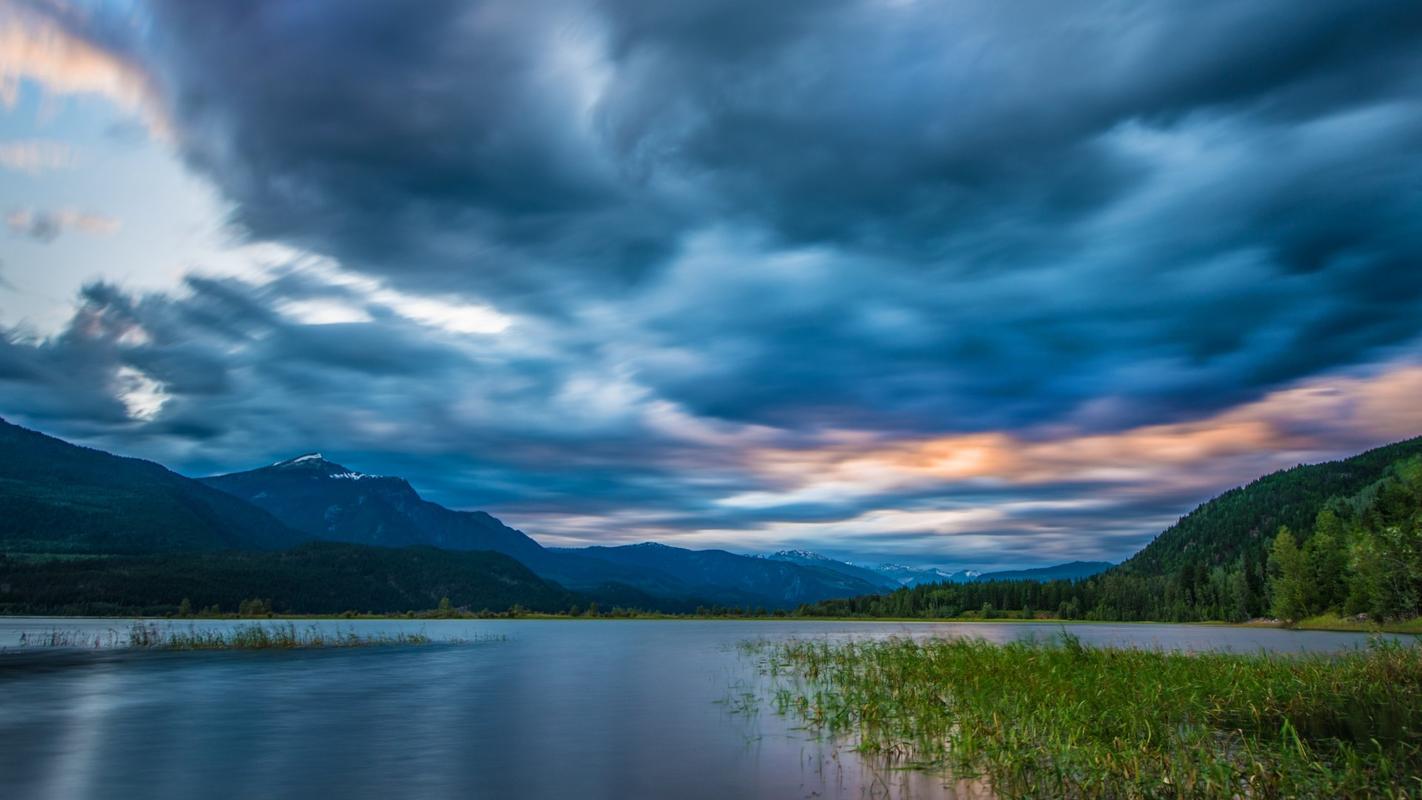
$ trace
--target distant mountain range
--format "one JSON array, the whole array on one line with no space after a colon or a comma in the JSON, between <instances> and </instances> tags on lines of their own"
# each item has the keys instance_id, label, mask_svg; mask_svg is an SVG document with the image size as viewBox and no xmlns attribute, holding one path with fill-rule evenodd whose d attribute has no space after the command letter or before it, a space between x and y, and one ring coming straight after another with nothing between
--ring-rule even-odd
<instances>
[{"instance_id":1,"label":"distant mountain range","mask_svg":"<svg viewBox=\"0 0 1422 800\"><path fill-rule=\"evenodd\" d=\"M622 566L670 576L680 582L689 595L709 598L722 605L786 608L804 604L806 597L847 597L876 591L879 587L874 582L815 564L801 564L748 557L721 550L691 550L648 542L642 544L614 547L592 547L561 551Z\"/></svg>"},{"instance_id":2,"label":"distant mountain range","mask_svg":"<svg viewBox=\"0 0 1422 800\"><path fill-rule=\"evenodd\" d=\"M803 550L785 550L773 553L756 555L757 558L809 566L829 571L873 585L879 589L893 589L900 585L889 576L876 569L858 565L830 558L817 553Z\"/></svg>"},{"instance_id":3,"label":"distant mountain range","mask_svg":"<svg viewBox=\"0 0 1422 800\"><path fill-rule=\"evenodd\" d=\"M246 582L255 598L267 590L279 609L301 611L339 607L343 596L351 609L389 611L430 607L432 596L509 599L531 609L588 602L673 611L716 605L775 609L880 590L883 585L839 567L771 561L716 550L698 551L652 544L551 550L485 512L452 510L425 500L402 478L364 474L312 453L253 470L192 480L149 462L83 448L0 420L0 554L0 610L53 608L105 610L155 608L187 598L198 607L221 601ZM464 586L458 591L429 567L446 550ZM312 540L349 544L345 549L297 547ZM302 582L339 587L320 597ZM488 558L458 560L453 552L479 552ZM52 557L87 557L61 568ZM181 571L173 580L158 579L167 570ZM485 591L500 583L510 592Z\"/></svg>"},{"instance_id":4,"label":"distant mountain range","mask_svg":"<svg viewBox=\"0 0 1422 800\"><path fill-rule=\"evenodd\" d=\"M971 582L983 574L974 570L962 570L951 572L931 567L917 567L895 564L880 564L873 567L875 571L893 582L893 588L904 586L914 586L937 583L960 583Z\"/></svg>"},{"instance_id":5,"label":"distant mountain range","mask_svg":"<svg viewBox=\"0 0 1422 800\"><path fill-rule=\"evenodd\" d=\"M1111 562L1091 561L1074 561L1066 563L1040 568L990 572L978 575L976 580L980 582L991 581L1030 580L1043 582L1057 580L1075 580L1093 576L1106 571L1114 566Z\"/></svg>"},{"instance_id":6,"label":"distant mountain range","mask_svg":"<svg viewBox=\"0 0 1422 800\"><path fill-rule=\"evenodd\" d=\"M953 572L921 567L852 564L798 549L751 557L720 550L692 550L653 543L615 547L548 548L483 511L456 511L426 500L403 478L365 474L313 453L246 471L192 480L154 463L81 447L0 420L0 610L62 609L91 612L161 608L187 598L197 606L228 603L244 593L274 600L278 609L298 611L427 609L441 598L498 610L515 603L531 609L556 610L589 602L683 612L702 605L776 609L930 583L1017 579L1044 580L1091 575L1110 565L1084 562L1004 573Z\"/></svg>"},{"instance_id":7,"label":"distant mountain range","mask_svg":"<svg viewBox=\"0 0 1422 800\"><path fill-rule=\"evenodd\" d=\"M817 553L801 550L785 550L756 557L814 566L852 576L876 585L881 589L892 589L938 583L966 583L979 581L1016 580L1049 581L1063 579L1079 579L1100 573L1114 566L1109 562L1095 562L1077 561L1047 567L1007 571L983 572L972 570L947 571L931 567L916 567L894 564L858 565L833 559Z\"/></svg>"},{"instance_id":8,"label":"distant mountain range","mask_svg":"<svg viewBox=\"0 0 1422 800\"><path fill-rule=\"evenodd\" d=\"M425 545L453 550L488 550L512 556L543 577L578 590L607 590L620 586L677 603L784 608L828 598L847 596L877 590L877 585L808 566L767 565L758 560L716 550L696 551L654 544L574 549L549 549L483 511L455 511L422 499L403 478L363 474L312 453L258 469L201 479L207 485L232 494L267 511L287 525L317 539L391 547Z\"/></svg>"},{"instance_id":9,"label":"distant mountain range","mask_svg":"<svg viewBox=\"0 0 1422 800\"><path fill-rule=\"evenodd\" d=\"M312 453L254 470L193 480L151 463L74 445L0 420L0 612L168 613L185 597L198 607L247 597L271 599L277 611L395 611L427 609L441 597L472 608L501 610L509 605L552 611L592 603L685 612L703 605L783 609L840 599L940 583L980 586L996 582L1078 580L1084 593L1104 581L1140 588L1130 614L1152 605L1156 584L1243 566L1251 610L1263 603L1256 586L1264 547L1281 524L1305 532L1318 509L1364 490L1422 450L1422 438L1400 442L1343 460L1277 472L1199 506L1125 563L1073 562L1042 568L981 573L889 564L853 564L798 549L756 556L655 545L548 549L485 512L452 510L423 499L403 478L363 474ZM1127 614L1087 597L1102 614Z\"/></svg>"}]
</instances>

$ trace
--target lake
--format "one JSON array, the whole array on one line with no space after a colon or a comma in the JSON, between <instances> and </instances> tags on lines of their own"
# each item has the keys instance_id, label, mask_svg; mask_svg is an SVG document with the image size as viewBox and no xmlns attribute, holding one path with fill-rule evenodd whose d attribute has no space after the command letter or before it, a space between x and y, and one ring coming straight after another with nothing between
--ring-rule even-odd
<instances>
[{"instance_id":1,"label":"lake","mask_svg":"<svg viewBox=\"0 0 1422 800\"><path fill-rule=\"evenodd\" d=\"M58 630L126 634L129 623L118 620L0 618L0 753L0 798L79 798L507 798L823 798L972 796L972 786L944 787L941 779L909 771L877 769L841 743L817 740L764 707L743 702L765 686L754 665L738 653L736 644L750 639L976 636L995 641L1053 637L1060 624L596 620L298 621L294 624L361 633L422 632L437 639L503 638L459 644L274 652L14 651L22 635ZM1085 643L1195 650L1334 652L1366 644L1362 634L1182 625L1078 624L1068 628ZM223 621L159 622L167 626L213 628L253 623Z\"/></svg>"}]
</instances>

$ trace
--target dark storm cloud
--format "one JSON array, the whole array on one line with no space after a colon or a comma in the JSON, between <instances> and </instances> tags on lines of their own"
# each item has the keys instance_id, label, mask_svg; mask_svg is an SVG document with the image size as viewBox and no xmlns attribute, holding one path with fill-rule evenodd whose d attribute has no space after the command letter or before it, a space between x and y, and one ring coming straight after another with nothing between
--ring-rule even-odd
<instances>
[{"instance_id":1,"label":"dark storm cloud","mask_svg":"<svg viewBox=\"0 0 1422 800\"><path fill-rule=\"evenodd\" d=\"M377 1L296 8L284 3L157 4L159 51L174 67L164 73L187 158L238 201L237 219L256 236L306 244L372 271L399 273L432 285L463 289L490 284L518 293L538 292L551 259L565 280L587 269L591 284L644 270L651 255L667 246L671 212L624 181L596 143L578 82L591 79L574 53L598 20L566 3L543 4L431 2L412 9Z\"/></svg>"},{"instance_id":2,"label":"dark storm cloud","mask_svg":"<svg viewBox=\"0 0 1422 800\"><path fill-rule=\"evenodd\" d=\"M470 277L502 268L482 247L520 252L597 225L597 240L673 238L678 229L632 219L680 198L702 215L739 217L795 241L847 241L918 254L957 239L995 250L1031 237L1057 247L1055 226L1118 196L1144 172L1100 139L1125 121L1172 126L1200 113L1247 113L1265 120L1304 120L1415 90L1416 45L1422 14L1415 4L1255 3L1039 4L638 2L525 4L436 2L412 10L371 2L292 8L283 3L199 4L159 3L158 38L174 65L166 80L192 159L211 171L240 204L239 215L258 235L312 239L380 270L460 267ZM621 259L584 257L559 268L611 272L631 265ZM464 246L449 242L448 227L463 227Z\"/></svg>"},{"instance_id":3,"label":"dark storm cloud","mask_svg":"<svg viewBox=\"0 0 1422 800\"><path fill-rule=\"evenodd\" d=\"M1066 499L1084 487L1064 478L984 498L955 481L745 509L718 500L777 487L746 464L756 446L813 449L847 428L884 441L1001 430L1024 442L1202 419L1301 381L1415 353L1422 330L1422 158L1422 6L1414 2L858 2L639 1L199 3L159 0L149 5L142 31L53 9L64 28L147 68L178 152L228 199L238 230L330 257L337 273L446 303L486 303L518 320L505 336L457 336L372 295L368 286L297 268L249 281L191 278L183 294L132 296L102 284L88 288L70 328L49 340L5 339L0 359L13 413L172 456L198 472L307 449L346 450L358 469L401 471L445 502L502 507L575 535L579 516L606 517L600 535L758 529L777 524L852 524L864 511ZM1050 504L980 525L1001 553L1070 549L1064 523L1098 536L1092 555L1122 555L1175 507L1209 495L1202 486L1166 482L1096 512ZM123 367L149 377L167 392L161 411L140 422L114 382ZM927 552L942 537L910 527L883 533L884 553ZM358 311L318 326L304 309L329 306ZM1266 458L1226 470L1233 479L1274 463ZM1317 438L1348 436L1322 421Z\"/></svg>"},{"instance_id":4,"label":"dark storm cloud","mask_svg":"<svg viewBox=\"0 0 1422 800\"><path fill-rule=\"evenodd\" d=\"M1422 289L1416 194L1422 11L1415 3L1185 3L1129 4L568 2L538 4L434 2L411 9L380 3L322 5L157 3L151 48L186 155L236 203L236 219L255 237L299 243L393 280L574 318L594 302L646 323L622 334L655 339L676 365L626 346L646 383L699 413L740 421L915 428L980 428L1068 418L1100 426L1202 413L1413 338ZM811 284L795 280L776 257L808 252L823 262ZM708 237L734 246L687 256ZM705 276L679 261L723 262Z\"/></svg>"}]
</instances>

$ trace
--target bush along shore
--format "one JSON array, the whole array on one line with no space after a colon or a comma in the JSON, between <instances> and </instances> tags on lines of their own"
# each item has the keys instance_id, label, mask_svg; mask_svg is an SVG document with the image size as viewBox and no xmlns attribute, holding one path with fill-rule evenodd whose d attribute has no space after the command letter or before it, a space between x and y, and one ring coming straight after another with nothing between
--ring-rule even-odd
<instances>
[{"instance_id":1,"label":"bush along shore","mask_svg":"<svg viewBox=\"0 0 1422 800\"><path fill-rule=\"evenodd\" d=\"M860 751L896 766L940 771L957 779L983 779L1001 797L1145 798L1152 797L1422 797L1422 648L1382 642L1336 656L1246 655L1087 648L1065 633L1057 643L990 644L979 640L748 643L744 648L769 676L775 709L823 733L847 739Z\"/></svg>"},{"instance_id":2,"label":"bush along shore","mask_svg":"<svg viewBox=\"0 0 1422 800\"><path fill-rule=\"evenodd\" d=\"M315 626L299 629L293 624L247 624L224 630L192 627L184 631L148 622L137 622L124 633L113 629L100 633L54 630L39 634L21 634L20 649L43 648L92 649L115 648L174 651L207 650L268 650L425 645L435 641L422 632L381 633L368 635L347 631L326 631Z\"/></svg>"}]
</instances>

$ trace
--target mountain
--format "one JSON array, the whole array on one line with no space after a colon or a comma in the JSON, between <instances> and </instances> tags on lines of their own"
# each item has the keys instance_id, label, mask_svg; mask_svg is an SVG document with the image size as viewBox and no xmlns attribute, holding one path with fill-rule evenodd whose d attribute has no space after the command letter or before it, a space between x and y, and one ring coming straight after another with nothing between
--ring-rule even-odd
<instances>
[{"instance_id":1,"label":"mountain","mask_svg":"<svg viewBox=\"0 0 1422 800\"><path fill-rule=\"evenodd\" d=\"M829 570L873 584L881 591L938 583L962 583L998 580L1025 580L1044 581L1082 578L1097 574L1113 566L1110 562L1091 562L1077 561L1041 568L980 573L973 570L945 571L938 568L883 564L871 568L836 560L817 553L801 550L786 550L754 557L800 564Z\"/></svg>"},{"instance_id":2,"label":"mountain","mask_svg":"<svg viewBox=\"0 0 1422 800\"><path fill-rule=\"evenodd\" d=\"M875 573L891 582L890 589L944 583L958 584L989 581L1027 580L1032 581L1072 580L1086 577L1100 573L1112 567L1110 562L1095 562L1076 561L1042 568L986 572L967 570L948 572L938 568L883 564L874 568Z\"/></svg>"},{"instance_id":3,"label":"mountain","mask_svg":"<svg viewBox=\"0 0 1422 800\"><path fill-rule=\"evenodd\" d=\"M548 550L523 533L482 511L456 511L423 499L405 479L366 474L328 460L321 453L309 453L265 467L201 479L203 483L258 506L290 526L316 539L389 547L430 546L448 550L484 550L507 554L542 576L571 588L624 599L651 596L691 601L684 586L674 578L567 553Z\"/></svg>"},{"instance_id":4,"label":"mountain","mask_svg":"<svg viewBox=\"0 0 1422 800\"><path fill-rule=\"evenodd\" d=\"M204 483L259 506L292 527L318 539L392 547L424 545L453 550L488 550L512 556L544 579L553 580L569 588L614 597L651 596L681 606L691 603L785 607L816 599L878 589L882 586L822 567L789 563L769 565L721 551L666 550L699 555L652 559L631 557L620 548L546 549L521 532L480 511L456 511L423 499L403 478L362 474L313 452L259 469L201 479Z\"/></svg>"},{"instance_id":5,"label":"mountain","mask_svg":"<svg viewBox=\"0 0 1422 800\"><path fill-rule=\"evenodd\" d=\"M784 550L773 553L755 555L755 557L821 568L874 585L881 589L893 589L900 585L891 578L872 569L833 559L814 552L802 550Z\"/></svg>"},{"instance_id":6,"label":"mountain","mask_svg":"<svg viewBox=\"0 0 1422 800\"><path fill-rule=\"evenodd\" d=\"M1366 613L1377 619L1407 619L1418 614L1418 549L1408 532L1417 530L1422 484L1422 436L1373 449L1350 458L1282 470L1227 491L1195 508L1127 561L1086 578L1033 580L999 574L968 583L905 587L887 594L817 604L808 610L819 615L941 617L973 612L985 616L1045 611L1066 618L1187 622L1214 620L1241 622L1267 614L1289 619L1326 610L1347 614ZM1275 540L1283 526L1293 533L1288 539Z\"/></svg>"},{"instance_id":7,"label":"mountain","mask_svg":"<svg viewBox=\"0 0 1422 800\"><path fill-rule=\"evenodd\" d=\"M90 614L172 613L185 598L198 609L215 605L230 613L246 598L269 599L275 612L327 614L348 611L391 613L433 609L447 596L455 607L502 612L516 604L535 611L562 611L587 600L541 579L511 557L491 552L449 552L426 547L393 549L319 541L281 552L178 553L123 557L28 560L0 557L0 613L67 613Z\"/></svg>"},{"instance_id":8,"label":"mountain","mask_svg":"<svg viewBox=\"0 0 1422 800\"><path fill-rule=\"evenodd\" d=\"M537 556L543 549L529 537L483 512L454 511L422 499L404 478L362 474L325 459L320 453L311 453L258 469L200 479L207 485L259 506L290 526L314 538L387 547L425 545L451 550L489 550L520 558Z\"/></svg>"},{"instance_id":9,"label":"mountain","mask_svg":"<svg viewBox=\"0 0 1422 800\"><path fill-rule=\"evenodd\" d=\"M0 421L0 552L33 557L4 559L0 604L11 609L77 608L140 609L167 606L185 597L202 606L254 597L285 597L292 611L426 609L444 595L463 605L499 609L516 602L530 608L567 608L571 601L681 612L705 604L785 608L805 602L875 590L877 586L834 567L762 560L722 552L669 549L650 559L634 547L550 550L484 512L452 510L425 500L402 478L363 474L311 453L255 470L192 480L149 462L80 447ZM326 541L278 553L260 551L289 548L313 540ZM47 555L102 556L106 558L51 559Z\"/></svg>"},{"instance_id":10,"label":"mountain","mask_svg":"<svg viewBox=\"0 0 1422 800\"><path fill-rule=\"evenodd\" d=\"M1023 580L1038 581L1075 580L1092 576L1110 569L1113 565L1109 562L1087 561L1074 561L1052 566L1020 570L1000 571L983 573L977 576L976 581L1000 581Z\"/></svg>"},{"instance_id":11,"label":"mountain","mask_svg":"<svg viewBox=\"0 0 1422 800\"><path fill-rule=\"evenodd\" d=\"M878 574L892 581L894 586L890 588L907 587L939 583L962 583L974 581L981 573L971 570L962 570L950 573L937 568L925 567L915 567L893 564L880 564L873 568Z\"/></svg>"},{"instance_id":12,"label":"mountain","mask_svg":"<svg viewBox=\"0 0 1422 800\"><path fill-rule=\"evenodd\" d=\"M823 566L733 554L722 550L691 550L649 542L641 544L613 547L592 547L577 549L572 552L616 564L644 569L670 576L680 581L690 593L722 605L761 605L771 608L785 608L831 598L845 597L878 591L876 584Z\"/></svg>"},{"instance_id":13,"label":"mountain","mask_svg":"<svg viewBox=\"0 0 1422 800\"><path fill-rule=\"evenodd\" d=\"M1422 436L1373 449L1346 459L1290 468L1264 476L1245 486L1232 489L1198 506L1124 563L1104 574L1164 575L1176 573L1184 567L1205 568L1231 564L1245 554L1263 564L1263 550L1282 525L1300 533L1310 530L1317 514L1331 498L1352 496L1386 476L1396 463L1422 453Z\"/></svg>"},{"instance_id":14,"label":"mountain","mask_svg":"<svg viewBox=\"0 0 1422 800\"><path fill-rule=\"evenodd\" d=\"M312 453L254 470L191 480L153 463L80 447L0 420L0 504L7 510L0 522L0 552L129 556L218 551L283 549L313 539L391 549L428 547L449 551L489 551L511 557L539 578L614 604L683 609L705 604L782 608L932 581L971 580L976 574L891 566L876 571L804 551L784 551L762 557L741 556L718 550L696 551L658 545L551 550L485 512L452 510L425 500L402 478L361 473ZM101 604L110 590L134 608L167 602L126 587L136 574L155 587L167 585L154 577L165 569L186 569L216 586L238 586L237 575L247 575L245 596L259 596L260 568L341 586L342 611L358 597L397 607L396 595L372 593L340 577L335 564L316 566L322 558L356 559L349 551L316 549L302 556L253 554L231 558L231 570L216 566L222 559L143 559L38 569L55 581L55 598L64 594L64 580L83 578L98 594L89 599ZM406 556L364 556L389 565ZM487 577L471 582L469 590L487 590Z\"/></svg>"},{"instance_id":15,"label":"mountain","mask_svg":"<svg viewBox=\"0 0 1422 800\"><path fill-rule=\"evenodd\" d=\"M153 462L121 457L79 446L0 420L0 551L13 553L112 554L283 548L309 539L264 511L199 482L180 476Z\"/></svg>"}]
</instances>

